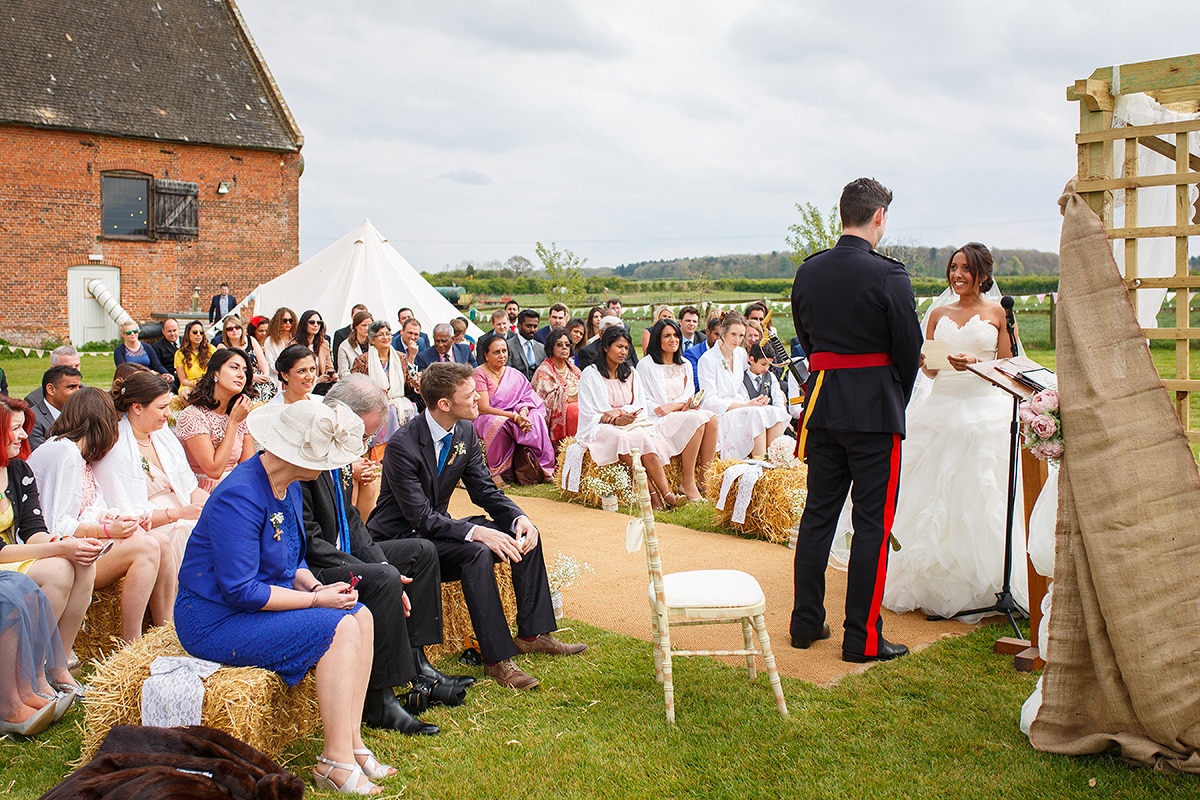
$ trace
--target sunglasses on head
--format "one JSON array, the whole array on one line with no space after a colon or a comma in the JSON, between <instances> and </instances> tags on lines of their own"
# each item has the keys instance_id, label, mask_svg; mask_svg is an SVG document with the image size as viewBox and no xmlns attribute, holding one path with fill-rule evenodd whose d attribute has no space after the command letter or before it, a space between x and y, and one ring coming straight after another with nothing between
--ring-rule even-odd
<instances>
[{"instance_id":1,"label":"sunglasses on head","mask_svg":"<svg viewBox=\"0 0 1200 800\"><path fill-rule=\"evenodd\" d=\"M136 328L123 331L123 335L128 335L139 334L140 330Z\"/></svg>"}]
</instances>

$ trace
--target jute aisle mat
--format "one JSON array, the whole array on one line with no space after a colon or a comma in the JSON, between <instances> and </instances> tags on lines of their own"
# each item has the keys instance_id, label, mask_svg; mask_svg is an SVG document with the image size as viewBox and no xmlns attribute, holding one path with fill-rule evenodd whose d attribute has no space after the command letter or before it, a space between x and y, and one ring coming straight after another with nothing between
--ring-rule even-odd
<instances>
[{"instance_id":1,"label":"jute aisle mat","mask_svg":"<svg viewBox=\"0 0 1200 800\"><path fill-rule=\"evenodd\" d=\"M625 530L629 516L568 503L529 497L513 497L540 529L548 568L553 565L557 552L572 556L594 568L564 592L564 615L624 635L651 641L645 551L625 552ZM867 667L843 662L840 657L846 582L846 573L833 568L828 569L826 607L832 637L803 652L789 647L789 622L793 599L793 552L781 545L660 523L656 525L665 572L699 569L740 569L755 576L766 594L768 631L780 674L822 685ZM964 635L975 628L956 621L929 622L919 611L898 616L884 609L884 636L890 641L903 643L915 650L947 636ZM740 625L722 625L672 629L672 644L699 649L731 649L742 646ZM457 517L480 513L463 490L458 490L451 501L450 512ZM729 664L744 665L744 659L728 658Z\"/></svg>"}]
</instances>

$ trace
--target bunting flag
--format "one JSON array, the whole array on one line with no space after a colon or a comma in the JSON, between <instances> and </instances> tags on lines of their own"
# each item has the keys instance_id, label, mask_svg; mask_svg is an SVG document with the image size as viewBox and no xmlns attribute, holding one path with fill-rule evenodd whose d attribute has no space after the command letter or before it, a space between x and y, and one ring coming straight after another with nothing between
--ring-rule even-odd
<instances>
[{"instance_id":1,"label":"bunting flag","mask_svg":"<svg viewBox=\"0 0 1200 800\"><path fill-rule=\"evenodd\" d=\"M39 357L47 357L51 353L52 349L43 349L6 344L0 345L0 352L4 352L19 353L26 357L32 356ZM80 351L79 356L104 356L112 359L113 355L111 350L103 351Z\"/></svg>"}]
</instances>

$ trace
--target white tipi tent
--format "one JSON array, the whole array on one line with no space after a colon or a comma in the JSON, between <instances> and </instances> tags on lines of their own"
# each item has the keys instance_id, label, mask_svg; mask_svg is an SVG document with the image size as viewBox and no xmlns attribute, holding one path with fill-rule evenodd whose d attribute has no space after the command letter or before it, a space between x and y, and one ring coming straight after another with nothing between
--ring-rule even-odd
<instances>
[{"instance_id":1,"label":"white tipi tent","mask_svg":"<svg viewBox=\"0 0 1200 800\"><path fill-rule=\"evenodd\" d=\"M366 305L376 320L387 320L395 330L397 309L410 307L427 334L437 322L447 322L463 314L431 286L368 220L362 223L321 251L287 272L257 287L244 301L255 300L255 313L270 316L279 306L287 306L299 314L308 309L316 309L321 313L329 333L351 322L350 310L357 302ZM467 333L475 338L483 334L478 327L469 322Z\"/></svg>"}]
</instances>

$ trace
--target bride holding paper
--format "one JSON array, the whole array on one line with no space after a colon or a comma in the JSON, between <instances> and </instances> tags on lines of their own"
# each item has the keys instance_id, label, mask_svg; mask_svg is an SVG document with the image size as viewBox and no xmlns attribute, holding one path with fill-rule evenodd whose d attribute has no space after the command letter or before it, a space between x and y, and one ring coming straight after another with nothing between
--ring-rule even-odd
<instances>
[{"instance_id":1,"label":"bride holding paper","mask_svg":"<svg viewBox=\"0 0 1200 800\"><path fill-rule=\"evenodd\" d=\"M927 394L915 395L907 410L907 436L904 444L899 499L892 531L902 548L891 554L883 604L898 613L916 609L948 618L962 611L991 605L1001 587L1006 516L1011 397L966 369L970 364L1013 356L1005 327L1005 313L1000 304L984 296L993 285L993 258L984 244L968 243L954 253L947 266L948 302L934 307L926 319L926 346L922 354L923 372L933 383ZM1027 605L1025 569L1014 569L1012 591L1019 604ZM1015 552L1024 552L1022 525L1014 525Z\"/></svg>"}]
</instances>

